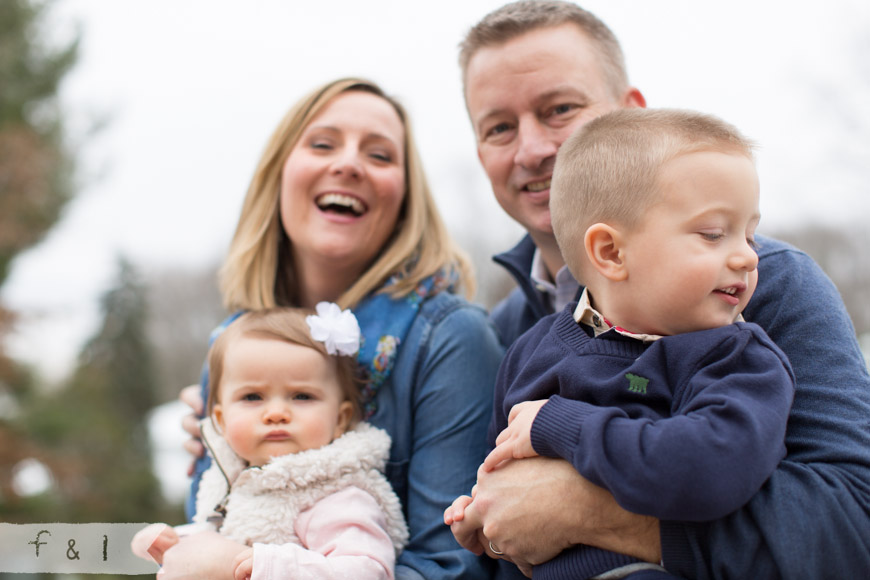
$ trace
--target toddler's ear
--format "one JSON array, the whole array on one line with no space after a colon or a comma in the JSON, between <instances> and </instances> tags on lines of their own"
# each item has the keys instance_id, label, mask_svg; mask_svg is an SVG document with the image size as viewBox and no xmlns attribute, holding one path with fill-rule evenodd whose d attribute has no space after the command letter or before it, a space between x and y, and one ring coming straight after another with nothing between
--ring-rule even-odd
<instances>
[{"instance_id":1,"label":"toddler's ear","mask_svg":"<svg viewBox=\"0 0 870 580\"><path fill-rule=\"evenodd\" d=\"M609 280L614 281L621 281L626 279L628 275L623 253L623 236L617 228L603 223L595 223L587 229L584 240L587 257L596 271Z\"/></svg>"}]
</instances>

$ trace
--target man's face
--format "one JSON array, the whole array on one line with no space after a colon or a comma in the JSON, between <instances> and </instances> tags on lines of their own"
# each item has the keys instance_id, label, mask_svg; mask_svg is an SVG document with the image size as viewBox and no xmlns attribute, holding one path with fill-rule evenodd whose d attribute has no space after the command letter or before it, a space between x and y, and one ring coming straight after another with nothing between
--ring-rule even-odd
<instances>
[{"instance_id":1,"label":"man's face","mask_svg":"<svg viewBox=\"0 0 870 580\"><path fill-rule=\"evenodd\" d=\"M556 153L560 145L583 124L609 111L634 104L643 106L643 99L637 91L628 91L622 96L615 96L608 85L593 45L576 25L566 24L560 26L533 30L504 44L481 49L470 60L466 74L466 102L477 140L478 154L499 203L509 215L527 229L537 242L552 235L548 204L550 183Z\"/></svg>"}]
</instances>

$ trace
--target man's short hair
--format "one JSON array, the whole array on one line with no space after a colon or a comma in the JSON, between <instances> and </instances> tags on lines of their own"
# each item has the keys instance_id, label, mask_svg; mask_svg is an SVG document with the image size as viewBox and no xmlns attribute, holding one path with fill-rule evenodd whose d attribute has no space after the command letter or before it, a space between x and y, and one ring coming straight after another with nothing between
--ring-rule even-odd
<instances>
[{"instance_id":1,"label":"man's short hair","mask_svg":"<svg viewBox=\"0 0 870 580\"><path fill-rule=\"evenodd\" d=\"M691 152L706 151L741 154L753 159L753 144L732 125L714 116L687 110L628 108L608 113L587 123L562 144L557 154L550 192L550 207L553 230L566 263L573 274L585 258L584 236L588 227L596 223L605 223L630 228L635 227L660 194L658 178L663 165L674 158Z\"/></svg>"},{"instance_id":2,"label":"man's short hair","mask_svg":"<svg viewBox=\"0 0 870 580\"><path fill-rule=\"evenodd\" d=\"M603 72L614 97L619 97L628 86L628 82L624 57L619 41L610 29L592 13L572 3L559 0L519 0L505 5L489 13L470 29L465 38L460 44L459 60L464 90L469 62L480 49L503 44L530 31L573 23L591 40L599 54Z\"/></svg>"}]
</instances>

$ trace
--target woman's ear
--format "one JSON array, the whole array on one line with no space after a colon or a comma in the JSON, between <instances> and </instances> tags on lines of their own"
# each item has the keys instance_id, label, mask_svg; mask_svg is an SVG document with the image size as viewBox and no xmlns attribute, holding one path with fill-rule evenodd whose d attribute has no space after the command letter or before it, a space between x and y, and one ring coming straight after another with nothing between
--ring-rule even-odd
<instances>
[{"instance_id":1,"label":"woman's ear","mask_svg":"<svg viewBox=\"0 0 870 580\"><path fill-rule=\"evenodd\" d=\"M587 229L584 239L587 257L597 272L609 280L614 281L621 281L626 279L628 274L624 258L624 242L622 234L618 229L603 223L595 223Z\"/></svg>"},{"instance_id":2,"label":"woman's ear","mask_svg":"<svg viewBox=\"0 0 870 580\"><path fill-rule=\"evenodd\" d=\"M347 431L351 423L354 413L354 405L349 401L345 400L340 404L338 412L338 418L335 430L333 435L333 439L338 438Z\"/></svg>"}]
</instances>

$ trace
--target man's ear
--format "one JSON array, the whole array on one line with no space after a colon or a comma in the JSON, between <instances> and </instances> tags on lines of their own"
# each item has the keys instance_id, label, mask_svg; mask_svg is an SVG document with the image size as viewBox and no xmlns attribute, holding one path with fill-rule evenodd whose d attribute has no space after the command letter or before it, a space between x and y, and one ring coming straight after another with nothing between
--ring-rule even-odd
<instances>
[{"instance_id":1,"label":"man's ear","mask_svg":"<svg viewBox=\"0 0 870 580\"><path fill-rule=\"evenodd\" d=\"M614 281L621 281L626 279L628 275L624 259L623 237L619 230L607 224L601 223L595 223L587 229L584 239L587 257L597 272L609 280Z\"/></svg>"},{"instance_id":2,"label":"man's ear","mask_svg":"<svg viewBox=\"0 0 870 580\"><path fill-rule=\"evenodd\" d=\"M623 108L646 108L646 100L640 90L634 87L629 87L623 95L620 103Z\"/></svg>"}]
</instances>

